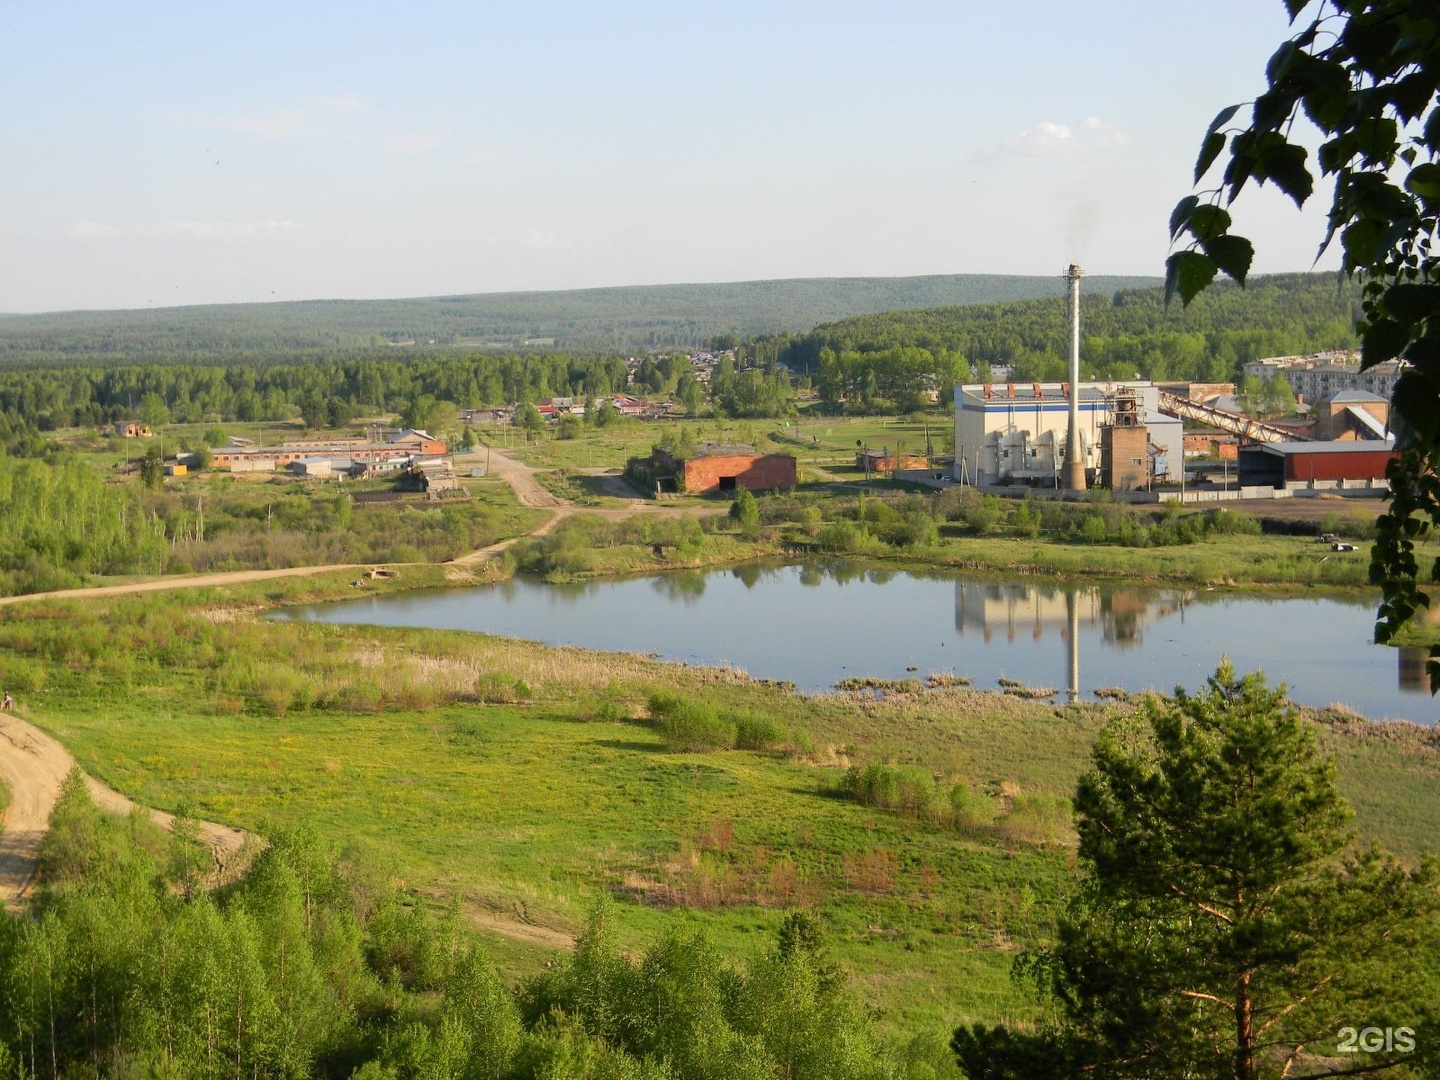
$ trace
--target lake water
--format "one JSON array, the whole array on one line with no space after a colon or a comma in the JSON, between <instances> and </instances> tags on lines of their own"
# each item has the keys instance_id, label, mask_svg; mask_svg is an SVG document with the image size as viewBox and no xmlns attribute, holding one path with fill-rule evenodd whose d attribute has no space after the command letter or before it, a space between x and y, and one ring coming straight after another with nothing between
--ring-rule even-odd
<instances>
[{"instance_id":1,"label":"lake water","mask_svg":"<svg viewBox=\"0 0 1440 1080\"><path fill-rule=\"evenodd\" d=\"M1226 653L1240 671L1263 669L1272 683L1286 682L1295 700L1316 706L1339 702L1373 719L1408 719L1434 725L1440 705L1425 689L1422 652L1373 645L1374 600L1329 597L1274 599L1221 591L1145 589L1055 582L1047 579L990 580L834 562L740 567L556 586L521 577L493 586L373 597L288 610L279 617L343 623L458 629L604 650L646 653L693 664L734 665L759 678L793 681L803 692L825 691L846 677L906 678L944 672L968 677L981 689L1008 678L1090 700L1096 688L1198 688Z\"/></svg>"}]
</instances>

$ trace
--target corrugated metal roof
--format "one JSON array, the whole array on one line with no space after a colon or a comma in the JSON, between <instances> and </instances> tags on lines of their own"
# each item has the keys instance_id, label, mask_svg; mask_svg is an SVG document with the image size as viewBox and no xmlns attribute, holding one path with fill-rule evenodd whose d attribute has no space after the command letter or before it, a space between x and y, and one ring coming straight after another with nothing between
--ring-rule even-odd
<instances>
[{"instance_id":1,"label":"corrugated metal roof","mask_svg":"<svg viewBox=\"0 0 1440 1080\"><path fill-rule=\"evenodd\" d=\"M1378 444L1373 440L1357 441L1344 441L1282 442L1258 444L1242 449L1251 450L1261 450L1281 455L1309 453L1310 454L1345 454L1390 452L1393 448L1393 439Z\"/></svg>"}]
</instances>

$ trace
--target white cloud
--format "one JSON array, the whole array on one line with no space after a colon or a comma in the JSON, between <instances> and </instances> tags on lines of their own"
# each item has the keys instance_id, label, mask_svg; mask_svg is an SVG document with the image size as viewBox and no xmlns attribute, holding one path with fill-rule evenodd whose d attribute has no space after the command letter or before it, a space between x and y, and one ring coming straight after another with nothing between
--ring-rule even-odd
<instances>
[{"instance_id":1,"label":"white cloud","mask_svg":"<svg viewBox=\"0 0 1440 1080\"><path fill-rule=\"evenodd\" d=\"M412 156L429 152L439 147L441 140L438 135L424 134L426 135L394 136L383 139L380 144L381 149L388 154L400 156Z\"/></svg>"},{"instance_id":2,"label":"white cloud","mask_svg":"<svg viewBox=\"0 0 1440 1080\"><path fill-rule=\"evenodd\" d=\"M296 227L294 222L282 220L263 220L259 221L172 221L158 223L152 227L153 234L196 240L229 239L241 239L288 231Z\"/></svg>"},{"instance_id":3,"label":"white cloud","mask_svg":"<svg viewBox=\"0 0 1440 1080\"><path fill-rule=\"evenodd\" d=\"M173 114L176 122L192 126L229 130L273 140L285 140L299 138L333 138L343 136L352 119L371 111L371 105L364 99L352 93L329 96L304 98L289 104L263 109L243 109L224 114L191 111Z\"/></svg>"},{"instance_id":4,"label":"white cloud","mask_svg":"<svg viewBox=\"0 0 1440 1080\"><path fill-rule=\"evenodd\" d=\"M114 226L87 220L82 220L74 223L65 230L66 234L73 238L85 241L102 240L120 235L121 230Z\"/></svg>"},{"instance_id":5,"label":"white cloud","mask_svg":"<svg viewBox=\"0 0 1440 1080\"><path fill-rule=\"evenodd\" d=\"M1049 120L1042 120L1006 140L998 153L1000 159L1011 163L1038 160L1058 155L1126 145L1130 141L1125 133L1114 129L1113 124L1093 115L1084 118L1078 126L1072 126Z\"/></svg>"},{"instance_id":6,"label":"white cloud","mask_svg":"<svg viewBox=\"0 0 1440 1080\"><path fill-rule=\"evenodd\" d=\"M1020 149L1033 149L1040 152L1049 147L1069 145L1073 142L1074 135L1070 127L1051 121L1042 121L1033 127L1022 131L1007 141L1007 146Z\"/></svg>"},{"instance_id":7,"label":"white cloud","mask_svg":"<svg viewBox=\"0 0 1440 1080\"><path fill-rule=\"evenodd\" d=\"M66 235L83 242L102 242L115 239L157 237L196 242L243 240L287 232L298 227L295 222L282 220L233 221L194 221L180 220L144 223L120 226L86 220L81 220L65 229Z\"/></svg>"},{"instance_id":8,"label":"white cloud","mask_svg":"<svg viewBox=\"0 0 1440 1080\"><path fill-rule=\"evenodd\" d=\"M553 231L533 229L526 232L522 238L522 242L525 247L537 250L557 250L561 248L557 234Z\"/></svg>"}]
</instances>

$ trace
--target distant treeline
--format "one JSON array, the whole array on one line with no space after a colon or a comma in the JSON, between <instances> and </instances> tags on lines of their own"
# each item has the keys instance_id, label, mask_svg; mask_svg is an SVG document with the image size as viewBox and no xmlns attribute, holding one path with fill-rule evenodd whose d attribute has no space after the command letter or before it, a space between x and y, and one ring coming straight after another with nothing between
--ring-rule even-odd
<instances>
[{"instance_id":1,"label":"distant treeline","mask_svg":"<svg viewBox=\"0 0 1440 1080\"><path fill-rule=\"evenodd\" d=\"M456 350L448 353L329 356L291 363L97 364L0 367L0 443L16 454L36 445L35 432L138 418L151 423L304 420L315 426L344 424L358 414L403 413L417 401L448 402L460 408L619 392L627 388L627 366L622 355L555 351L522 354ZM734 416L778 416L792 407L783 365L815 389L825 410L912 412L938 389L943 406L950 383L987 376L992 365L1009 364L1017 381L1064 379L1069 326L1061 298L912 311L892 311L828 324L803 335L767 335L739 344L739 370L723 362L710 389L716 407ZM1083 367L1085 375L1228 382L1250 358L1353 347L1359 293L1326 274L1257 278L1248 289L1221 286L1208 290L1188 309L1165 305L1160 289L1094 292L1101 279L1089 279L1083 302ZM693 412L702 402L684 356L641 364L636 385L641 393L673 395Z\"/></svg>"},{"instance_id":2,"label":"distant treeline","mask_svg":"<svg viewBox=\"0 0 1440 1080\"><path fill-rule=\"evenodd\" d=\"M0 365L139 363L191 361L248 363L299 362L477 349L643 352L697 347L710 338L804 331L821 322L869 312L1003 301L1060 294L1063 286L1058 273L1051 277L956 275L896 278L842 278L611 288L555 292L525 292L388 300L341 300L199 306L150 310L72 312L0 317ZM1152 284L1159 279L1107 277L1092 279L1094 288L1106 290Z\"/></svg>"},{"instance_id":3,"label":"distant treeline","mask_svg":"<svg viewBox=\"0 0 1440 1080\"><path fill-rule=\"evenodd\" d=\"M1166 306L1160 288L1105 291L1089 280L1082 291L1082 371L1087 378L1140 377L1158 380L1225 381L1236 379L1244 363L1257 358L1355 346L1354 322L1359 315L1359 288L1327 274L1256 277L1245 290L1226 284L1207 290L1187 310L1177 303ZM760 338L751 345L757 355L776 358L812 381L824 405L869 404L878 397L899 403L918 374L950 372L984 379L993 366L1008 365L1017 381L1064 379L1067 365L1069 333L1066 304L1058 298L865 315L821 326L805 335ZM885 389L898 382L902 394Z\"/></svg>"},{"instance_id":4,"label":"distant treeline","mask_svg":"<svg viewBox=\"0 0 1440 1080\"><path fill-rule=\"evenodd\" d=\"M343 422L360 413L401 411L424 395L465 408L574 394L602 394L625 390L628 371L623 358L550 353L530 356L475 355L335 363L190 365L158 364L96 367L0 369L0 437L28 425L40 430L102 425L118 419L139 418L151 423L286 420L302 415L319 422Z\"/></svg>"}]
</instances>

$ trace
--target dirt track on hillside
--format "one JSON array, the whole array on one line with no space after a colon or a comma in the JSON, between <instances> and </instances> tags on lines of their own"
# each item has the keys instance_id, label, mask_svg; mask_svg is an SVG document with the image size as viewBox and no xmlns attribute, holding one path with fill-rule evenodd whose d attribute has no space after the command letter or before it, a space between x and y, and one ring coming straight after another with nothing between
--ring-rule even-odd
<instances>
[{"instance_id":1,"label":"dirt track on hillside","mask_svg":"<svg viewBox=\"0 0 1440 1080\"><path fill-rule=\"evenodd\" d=\"M11 801L0 821L0 906L9 907L25 904L34 882L40 846L63 781L76 764L72 756L54 739L14 714L0 715L0 778L10 790ZM242 850L248 837L243 830L208 822L199 822L200 840L210 849L214 865L212 884L230 880L244 870ZM128 814L136 807L132 801L92 777L87 777L90 793L101 809L114 814ZM151 810L152 820L167 830L174 826L172 814Z\"/></svg>"}]
</instances>

